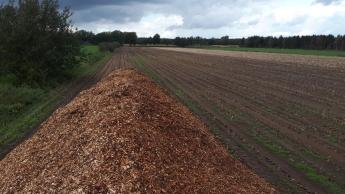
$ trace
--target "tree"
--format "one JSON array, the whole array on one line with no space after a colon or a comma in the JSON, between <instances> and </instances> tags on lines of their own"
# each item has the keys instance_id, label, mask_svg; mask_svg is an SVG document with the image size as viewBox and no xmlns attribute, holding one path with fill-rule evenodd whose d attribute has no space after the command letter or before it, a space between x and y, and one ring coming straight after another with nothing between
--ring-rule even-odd
<instances>
[{"instance_id":1,"label":"tree","mask_svg":"<svg viewBox=\"0 0 345 194\"><path fill-rule=\"evenodd\" d=\"M137 41L137 36L136 32L124 32L124 38L125 36L124 40L125 38L125 44L130 44L128 45L132 46L136 45Z\"/></svg>"},{"instance_id":2,"label":"tree","mask_svg":"<svg viewBox=\"0 0 345 194\"><path fill-rule=\"evenodd\" d=\"M6 67L5 72L14 74L20 82L33 85L44 84L54 81L58 81L66 77L68 70L72 68L79 63L77 56L80 55L80 45L73 34L71 25L69 19L72 13L67 8L60 11L57 0L21 0L17 2L13 1L0 7L0 62L2 66Z\"/></svg>"},{"instance_id":3,"label":"tree","mask_svg":"<svg viewBox=\"0 0 345 194\"><path fill-rule=\"evenodd\" d=\"M159 34L155 34L153 38L153 44L160 44L161 40L160 35Z\"/></svg>"},{"instance_id":4,"label":"tree","mask_svg":"<svg viewBox=\"0 0 345 194\"><path fill-rule=\"evenodd\" d=\"M229 36L224 36L222 37L221 38L221 44L224 45L228 45L229 43Z\"/></svg>"},{"instance_id":5,"label":"tree","mask_svg":"<svg viewBox=\"0 0 345 194\"><path fill-rule=\"evenodd\" d=\"M13 53L9 52L9 49L13 46L11 43L13 38L14 37L10 35L14 33L15 24L14 21L16 17L16 10L13 4L13 2L12 2L7 5L0 5L0 73L3 74L7 74L9 70L11 63L11 59L14 58Z\"/></svg>"},{"instance_id":6,"label":"tree","mask_svg":"<svg viewBox=\"0 0 345 194\"><path fill-rule=\"evenodd\" d=\"M176 46L181 47L185 47L189 45L187 38L176 37L174 43Z\"/></svg>"},{"instance_id":7,"label":"tree","mask_svg":"<svg viewBox=\"0 0 345 194\"><path fill-rule=\"evenodd\" d=\"M95 36L94 33L83 30L81 30L76 32L75 33L75 37L83 43L91 43L94 39Z\"/></svg>"},{"instance_id":8,"label":"tree","mask_svg":"<svg viewBox=\"0 0 345 194\"><path fill-rule=\"evenodd\" d=\"M115 51L115 49L120 47L122 45L118 42L102 42L104 43L100 43L99 46L101 50L101 51L106 52L106 51L113 52Z\"/></svg>"}]
</instances>

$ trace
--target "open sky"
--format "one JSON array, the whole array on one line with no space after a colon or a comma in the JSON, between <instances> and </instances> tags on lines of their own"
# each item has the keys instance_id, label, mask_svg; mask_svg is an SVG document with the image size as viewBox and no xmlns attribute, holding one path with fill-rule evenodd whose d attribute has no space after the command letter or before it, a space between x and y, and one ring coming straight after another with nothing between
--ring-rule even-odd
<instances>
[{"instance_id":1,"label":"open sky","mask_svg":"<svg viewBox=\"0 0 345 194\"><path fill-rule=\"evenodd\" d=\"M253 35L297 35L320 34L345 34L345 0L236 0L60 0L60 6L70 6L74 13L73 18L74 25L80 29L84 29L95 32L119 30L126 31L136 31L138 35L143 37L152 36L157 32L163 37L188 36L217 37L228 35L231 37L245 37ZM0 0L3 2L7 0Z\"/></svg>"}]
</instances>

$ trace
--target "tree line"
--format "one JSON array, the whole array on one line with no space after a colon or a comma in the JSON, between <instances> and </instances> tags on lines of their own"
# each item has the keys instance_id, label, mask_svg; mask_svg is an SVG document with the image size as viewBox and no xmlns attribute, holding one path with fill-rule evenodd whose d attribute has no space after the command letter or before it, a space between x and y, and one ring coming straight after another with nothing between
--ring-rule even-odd
<instances>
[{"instance_id":1,"label":"tree line","mask_svg":"<svg viewBox=\"0 0 345 194\"><path fill-rule=\"evenodd\" d=\"M139 38L138 40L138 44L145 45L155 45L163 43L163 44L165 43L165 39L161 39L160 35L159 34L155 34L153 37L143 38ZM170 42L166 44L171 44L171 42Z\"/></svg>"},{"instance_id":2,"label":"tree line","mask_svg":"<svg viewBox=\"0 0 345 194\"><path fill-rule=\"evenodd\" d=\"M177 37L174 39L164 38L160 38L160 34L157 34L153 37L143 38L139 38L138 40L138 44L148 45L152 44L154 45L158 44L165 45L174 45L180 47L195 46L216 45L239 45L241 41L241 39L230 39L229 36L225 36L220 38L208 38L210 39L199 37L200 36L192 37Z\"/></svg>"},{"instance_id":3,"label":"tree line","mask_svg":"<svg viewBox=\"0 0 345 194\"><path fill-rule=\"evenodd\" d=\"M10 74L16 77L18 84L24 83L31 85L41 85L50 82L58 82L66 78L67 72L75 66L79 64L80 57L80 47L79 42L75 39L71 24L69 19L71 15L71 11L67 8L60 10L57 0L21 0L17 1L10 1L9 3L0 5L0 76Z\"/></svg>"},{"instance_id":4,"label":"tree line","mask_svg":"<svg viewBox=\"0 0 345 194\"><path fill-rule=\"evenodd\" d=\"M230 39L229 36L224 36L220 38L203 38L198 36L196 37L187 37L189 38L181 37L176 37L173 42L174 42L175 45L181 47L192 46L190 45L196 46L215 45L239 45L241 39Z\"/></svg>"},{"instance_id":5,"label":"tree line","mask_svg":"<svg viewBox=\"0 0 345 194\"><path fill-rule=\"evenodd\" d=\"M303 49L326 50L345 50L345 36L340 35L336 36L332 35L313 35L309 36L297 36L285 37L281 36L277 37L269 36L268 37L254 36L246 38L240 38L232 39L228 36L224 36L220 38L214 38L190 37L177 37L173 39L162 39L158 42L161 44L170 45L174 45L180 47L197 46L226 45L234 45L242 47L263 48L275 48L298 49ZM147 38L139 38L138 43L141 44L157 44L152 37Z\"/></svg>"},{"instance_id":6,"label":"tree line","mask_svg":"<svg viewBox=\"0 0 345 194\"><path fill-rule=\"evenodd\" d=\"M278 48L297 49L301 49L330 50L345 50L345 36L340 35L336 36L332 35L314 35L310 36L300 36L282 37L284 36L276 37L271 36L267 37L253 36L248 38L241 39L240 45L244 47L249 47L272 48Z\"/></svg>"},{"instance_id":7,"label":"tree line","mask_svg":"<svg viewBox=\"0 0 345 194\"><path fill-rule=\"evenodd\" d=\"M136 32L122 32L118 30L117 30L110 32L103 32L96 34L92 32L87 31L83 30L78 30L80 31L75 32L75 36L83 43L87 43L96 44L114 42L121 44L119 45L127 44L132 46L136 44L137 44L137 40L138 38Z\"/></svg>"}]
</instances>

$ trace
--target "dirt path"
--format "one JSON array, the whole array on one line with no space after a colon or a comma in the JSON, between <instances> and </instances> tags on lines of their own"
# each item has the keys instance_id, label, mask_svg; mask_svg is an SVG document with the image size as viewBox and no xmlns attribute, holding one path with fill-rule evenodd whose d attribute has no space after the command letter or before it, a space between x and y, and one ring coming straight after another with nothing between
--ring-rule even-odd
<instances>
[{"instance_id":1,"label":"dirt path","mask_svg":"<svg viewBox=\"0 0 345 194\"><path fill-rule=\"evenodd\" d=\"M343 165L345 161L345 151L344 147L345 137L344 131L345 125L345 82L344 59L281 55L275 57L271 53L267 59L261 53L245 56L241 53L226 55L222 52L214 55L207 51L181 49L142 49L138 48L129 50L135 63L139 63L142 69L172 93L183 101L212 128L219 137L232 152L260 175L279 187L284 192L291 192L340 193L344 191L345 169ZM318 63L311 63L317 59Z\"/></svg>"},{"instance_id":2,"label":"dirt path","mask_svg":"<svg viewBox=\"0 0 345 194\"><path fill-rule=\"evenodd\" d=\"M111 58L105 65L101 65L99 69L92 75L83 77L74 81L69 84L60 92L63 97L55 106L54 110L69 103L72 100L82 91L89 88L108 75L114 70L119 68L128 67L128 61L126 51L123 49L118 49ZM24 137L2 148L0 154L0 160L4 158L7 154L19 144L33 135L41 124L39 124L33 128L28 130ZM42 120L44 121L46 119L46 118Z\"/></svg>"}]
</instances>

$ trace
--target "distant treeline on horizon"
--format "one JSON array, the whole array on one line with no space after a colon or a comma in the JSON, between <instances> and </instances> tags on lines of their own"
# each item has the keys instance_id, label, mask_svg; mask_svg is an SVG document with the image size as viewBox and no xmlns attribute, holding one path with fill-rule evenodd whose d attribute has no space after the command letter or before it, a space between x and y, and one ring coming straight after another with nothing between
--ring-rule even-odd
<instances>
[{"instance_id":1,"label":"distant treeline on horizon","mask_svg":"<svg viewBox=\"0 0 345 194\"><path fill-rule=\"evenodd\" d=\"M290 36L286 37L282 36L277 37L271 36L264 37L260 36L253 36L246 38L240 38L232 39L227 36L219 38L186 37L177 37L173 39L169 38L160 38L159 33L152 37L142 38L144 37L138 38L135 32L122 32L117 30L112 32L104 32L96 34L84 30L80 30L75 33L82 42L87 42L97 44L104 42L117 42L121 44L157 45L174 45L179 47L200 46L223 45L236 45L241 47L260 48L272 48L295 49L304 49L327 50L345 50L345 35L340 35L336 36L332 35L317 35L295 36Z\"/></svg>"}]
</instances>

